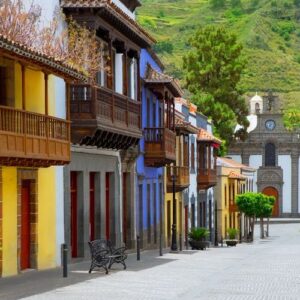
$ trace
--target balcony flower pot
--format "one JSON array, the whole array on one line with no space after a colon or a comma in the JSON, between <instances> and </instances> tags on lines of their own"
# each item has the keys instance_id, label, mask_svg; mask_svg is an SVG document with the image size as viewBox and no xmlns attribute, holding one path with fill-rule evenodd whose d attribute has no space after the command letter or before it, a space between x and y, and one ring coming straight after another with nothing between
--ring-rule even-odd
<instances>
[{"instance_id":1,"label":"balcony flower pot","mask_svg":"<svg viewBox=\"0 0 300 300\"><path fill-rule=\"evenodd\" d=\"M209 242L205 240L209 234L209 232L206 228L202 227L197 227L199 228L192 228L188 235L189 237L189 243L192 248L192 249L203 250L209 247Z\"/></svg>"}]
</instances>

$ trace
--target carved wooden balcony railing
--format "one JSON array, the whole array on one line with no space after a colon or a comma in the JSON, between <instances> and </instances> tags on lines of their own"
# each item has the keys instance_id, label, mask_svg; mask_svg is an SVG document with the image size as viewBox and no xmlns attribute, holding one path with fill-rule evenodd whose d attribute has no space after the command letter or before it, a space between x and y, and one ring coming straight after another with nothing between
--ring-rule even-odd
<instances>
[{"instance_id":1,"label":"carved wooden balcony railing","mask_svg":"<svg viewBox=\"0 0 300 300\"><path fill-rule=\"evenodd\" d=\"M45 115L26 111L4 106L0 106L0 165L39 167L47 167L53 165L64 165L70 161L70 122L68 121Z\"/></svg>"},{"instance_id":2,"label":"carved wooden balcony railing","mask_svg":"<svg viewBox=\"0 0 300 300\"><path fill-rule=\"evenodd\" d=\"M145 165L153 167L161 167L176 161L176 151L175 147L176 141L176 133L167 128L144 128L145 148Z\"/></svg>"},{"instance_id":3,"label":"carved wooden balcony railing","mask_svg":"<svg viewBox=\"0 0 300 300\"><path fill-rule=\"evenodd\" d=\"M175 192L179 192L182 191L187 188L190 184L190 178L189 167L183 166L167 166L167 192L170 193L173 191L173 175L175 175Z\"/></svg>"},{"instance_id":4,"label":"carved wooden balcony railing","mask_svg":"<svg viewBox=\"0 0 300 300\"><path fill-rule=\"evenodd\" d=\"M140 102L131 99L125 96L119 94L109 89L97 86L93 87L89 85L75 85L71 87L71 109L72 131L72 141L76 143L90 144L94 146L120 149L128 147L138 143L139 139L142 135L141 126L141 106Z\"/></svg>"},{"instance_id":5,"label":"carved wooden balcony railing","mask_svg":"<svg viewBox=\"0 0 300 300\"><path fill-rule=\"evenodd\" d=\"M217 175L216 168L212 169L204 168L198 168L197 180L198 188L198 189L202 190L203 189L207 189L216 185L217 181Z\"/></svg>"}]
</instances>

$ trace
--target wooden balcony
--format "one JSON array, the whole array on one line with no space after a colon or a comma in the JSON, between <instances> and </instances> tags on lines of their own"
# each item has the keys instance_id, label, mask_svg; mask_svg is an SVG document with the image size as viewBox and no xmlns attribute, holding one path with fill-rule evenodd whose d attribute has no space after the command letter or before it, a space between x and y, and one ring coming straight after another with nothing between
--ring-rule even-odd
<instances>
[{"instance_id":1,"label":"wooden balcony","mask_svg":"<svg viewBox=\"0 0 300 300\"><path fill-rule=\"evenodd\" d=\"M48 167L54 165L64 165L70 161L70 122L53 117L4 106L0 106L0 165L32 167Z\"/></svg>"},{"instance_id":2,"label":"wooden balcony","mask_svg":"<svg viewBox=\"0 0 300 300\"><path fill-rule=\"evenodd\" d=\"M198 168L197 181L199 191L200 190L207 189L216 185L217 181L217 177L216 168L212 169L204 168Z\"/></svg>"},{"instance_id":3,"label":"wooden balcony","mask_svg":"<svg viewBox=\"0 0 300 300\"><path fill-rule=\"evenodd\" d=\"M190 184L189 167L179 166L167 166L167 192L172 194L173 190L173 181L172 176L175 175L175 192L179 192L182 191L187 188Z\"/></svg>"},{"instance_id":4,"label":"wooden balcony","mask_svg":"<svg viewBox=\"0 0 300 300\"><path fill-rule=\"evenodd\" d=\"M71 109L72 131L72 142L99 147L115 149L128 149L130 146L137 145L142 135L141 124L141 106L140 102L131 99L125 96L119 94L109 89L97 86L83 85L75 85L71 87Z\"/></svg>"},{"instance_id":5,"label":"wooden balcony","mask_svg":"<svg viewBox=\"0 0 300 300\"><path fill-rule=\"evenodd\" d=\"M176 151L175 147L176 143L176 133L167 128L144 128L145 148L145 165L152 167L161 167L176 161Z\"/></svg>"}]
</instances>

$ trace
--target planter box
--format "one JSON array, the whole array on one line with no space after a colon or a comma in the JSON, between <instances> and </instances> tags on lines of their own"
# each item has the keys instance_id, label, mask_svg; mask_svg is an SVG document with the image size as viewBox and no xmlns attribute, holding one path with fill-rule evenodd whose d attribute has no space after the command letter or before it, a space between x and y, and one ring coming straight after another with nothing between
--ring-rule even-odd
<instances>
[{"instance_id":1,"label":"planter box","mask_svg":"<svg viewBox=\"0 0 300 300\"><path fill-rule=\"evenodd\" d=\"M225 241L227 246L232 247L237 245L238 241L239 240L227 240Z\"/></svg>"},{"instance_id":2,"label":"planter box","mask_svg":"<svg viewBox=\"0 0 300 300\"><path fill-rule=\"evenodd\" d=\"M208 246L209 248L209 242L207 241L201 241L189 240L189 243L193 251L194 249L201 250L205 250Z\"/></svg>"}]
</instances>

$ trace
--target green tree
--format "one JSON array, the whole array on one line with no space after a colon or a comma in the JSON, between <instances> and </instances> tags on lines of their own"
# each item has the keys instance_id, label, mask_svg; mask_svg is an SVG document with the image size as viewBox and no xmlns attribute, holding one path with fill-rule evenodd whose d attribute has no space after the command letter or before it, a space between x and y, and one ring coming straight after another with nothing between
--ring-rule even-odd
<instances>
[{"instance_id":1,"label":"green tree","mask_svg":"<svg viewBox=\"0 0 300 300\"><path fill-rule=\"evenodd\" d=\"M189 41L191 49L183 58L184 67L187 86L189 90L193 95L192 100L204 114L211 118L214 124L217 134L228 143L233 139L235 124L239 124L246 128L250 125L247 119L248 111L245 101L242 96L243 92L239 86L242 72L245 68L246 62L242 54L242 45L237 42L236 36L226 31L223 27L207 26L201 27ZM243 133L242 137L246 137Z\"/></svg>"},{"instance_id":2,"label":"green tree","mask_svg":"<svg viewBox=\"0 0 300 300\"><path fill-rule=\"evenodd\" d=\"M255 215L256 210L255 207L256 197L256 193L248 192L249 193L245 193L237 195L235 199L236 204L240 212L244 213L247 218L248 218L250 226L250 228L247 228L247 233L248 237L252 242L253 240L254 227Z\"/></svg>"},{"instance_id":3,"label":"green tree","mask_svg":"<svg viewBox=\"0 0 300 300\"><path fill-rule=\"evenodd\" d=\"M235 200L239 211L245 214L245 216L249 218L250 227L250 231L249 235L251 240L253 240L255 218L260 218L260 237L264 239L264 218L269 218L272 214L273 209L275 201L274 197L267 196L261 193L256 193L250 192L238 195L237 195Z\"/></svg>"},{"instance_id":4,"label":"green tree","mask_svg":"<svg viewBox=\"0 0 300 300\"><path fill-rule=\"evenodd\" d=\"M290 131L295 131L298 129L300 129L300 109L295 108L293 109L289 109L285 111L284 116L284 124L286 128Z\"/></svg>"},{"instance_id":5,"label":"green tree","mask_svg":"<svg viewBox=\"0 0 300 300\"><path fill-rule=\"evenodd\" d=\"M257 193L259 194L256 194L255 203L255 216L260 219L260 238L264 239L264 218L269 218L272 214L273 208L275 201L275 199L276 198L267 196L261 193Z\"/></svg>"},{"instance_id":6,"label":"green tree","mask_svg":"<svg viewBox=\"0 0 300 300\"><path fill-rule=\"evenodd\" d=\"M210 5L211 3L212 7L217 8L221 8L225 6L225 0L210 0Z\"/></svg>"}]
</instances>

